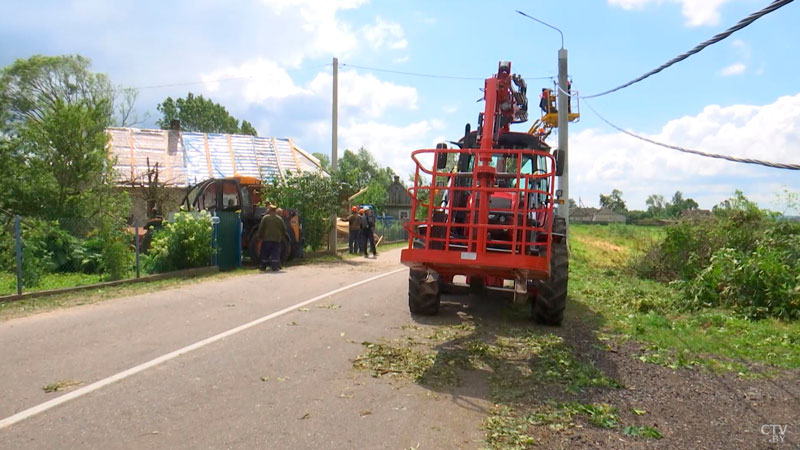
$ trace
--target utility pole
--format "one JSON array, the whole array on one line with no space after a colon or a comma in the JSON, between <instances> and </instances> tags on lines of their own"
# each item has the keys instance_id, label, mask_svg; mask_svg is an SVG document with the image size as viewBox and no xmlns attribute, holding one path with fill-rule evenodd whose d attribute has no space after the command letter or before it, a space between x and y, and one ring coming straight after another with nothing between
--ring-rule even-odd
<instances>
[{"instance_id":1,"label":"utility pole","mask_svg":"<svg viewBox=\"0 0 800 450\"><path fill-rule=\"evenodd\" d=\"M334 57L333 62L332 98L332 136L331 159L331 176L334 176L337 168L338 156L338 58ZM335 255L336 253L337 231L336 225L337 221L336 212L334 212L331 217L332 228L329 238L329 251Z\"/></svg>"},{"instance_id":2,"label":"utility pole","mask_svg":"<svg viewBox=\"0 0 800 450\"><path fill-rule=\"evenodd\" d=\"M558 92L558 147L563 153L563 174L559 178L559 188L561 191L561 199L564 203L559 205L558 211L558 215L564 218L566 222L568 231L569 225L569 190L568 157L568 144L569 104L567 80L567 51L563 46L563 41L562 46L558 53L558 83L559 87Z\"/></svg>"}]
</instances>

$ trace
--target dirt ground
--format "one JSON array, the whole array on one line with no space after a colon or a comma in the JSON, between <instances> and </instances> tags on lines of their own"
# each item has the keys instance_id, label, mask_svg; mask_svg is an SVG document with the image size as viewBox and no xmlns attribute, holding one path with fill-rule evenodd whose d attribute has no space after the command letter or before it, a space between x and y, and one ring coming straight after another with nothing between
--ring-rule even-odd
<instances>
[{"instance_id":1,"label":"dirt ground","mask_svg":"<svg viewBox=\"0 0 800 450\"><path fill-rule=\"evenodd\" d=\"M800 371L784 371L775 376L747 380L734 373L716 374L700 368L674 369L641 361L642 347L628 342L616 345L597 339L598 317L578 303L571 303L562 328L534 326L519 312L510 314L503 300L489 302L466 295L444 296L442 310L437 317L413 319L403 340L385 343L392 348L407 346L406 342L420 342L415 348L424 348L434 335L432 346L436 359L430 372L416 378L403 375L402 361L396 361L399 370L389 369L377 381L396 385L403 378L456 400L460 398L479 399L475 404L491 404L484 425L486 437L498 431L502 438L487 441L490 448L603 448L724 449L800 448ZM581 367L575 380L584 387L571 389L555 376L537 369L539 362L551 365L553 361L515 350L477 361L467 349L482 345L513 345L508 336L556 340L566 348L566 366ZM612 422L602 425L593 424L591 415L573 412L580 405L606 405L614 410ZM435 368L455 364L458 369L454 379L446 379L447 374ZM660 438L630 435L649 427L659 432ZM507 376L517 372L519 379L499 383L493 375ZM596 379L611 381L597 383L581 381L586 372ZM468 364L457 363L459 358L471 358Z\"/></svg>"}]
</instances>

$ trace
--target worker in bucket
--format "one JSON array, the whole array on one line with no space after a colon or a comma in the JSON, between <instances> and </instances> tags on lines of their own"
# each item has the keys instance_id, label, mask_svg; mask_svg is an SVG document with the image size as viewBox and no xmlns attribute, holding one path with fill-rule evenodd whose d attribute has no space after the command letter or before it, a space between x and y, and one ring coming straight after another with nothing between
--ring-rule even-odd
<instances>
[{"instance_id":1,"label":"worker in bucket","mask_svg":"<svg viewBox=\"0 0 800 450\"><path fill-rule=\"evenodd\" d=\"M260 223L257 234L261 241L260 264L260 270L265 272L268 262L273 272L280 271L281 242L287 233L283 219L277 213L278 208L277 205L269 204L268 214L264 215Z\"/></svg>"}]
</instances>

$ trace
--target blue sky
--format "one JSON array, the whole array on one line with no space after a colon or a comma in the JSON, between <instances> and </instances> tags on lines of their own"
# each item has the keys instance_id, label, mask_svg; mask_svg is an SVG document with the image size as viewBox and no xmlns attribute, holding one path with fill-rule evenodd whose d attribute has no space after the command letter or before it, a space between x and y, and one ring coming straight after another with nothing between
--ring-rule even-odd
<instances>
[{"instance_id":1,"label":"blue sky","mask_svg":"<svg viewBox=\"0 0 800 450\"><path fill-rule=\"evenodd\" d=\"M465 122L474 123L480 110L482 80L496 71L498 60L512 60L512 69L526 77L533 95L551 82L529 78L555 76L560 38L556 32L515 13L516 8L558 27L564 32L573 88L586 96L613 88L654 68L769 4L770 0L688 0L464 1L296 0L129 2L85 0L65 1L7 2L0 17L0 66L31 55L79 53L92 59L94 69L108 74L116 85L141 88L137 106L143 128L155 126L156 105L166 97L200 93L226 106L235 117L252 122L262 136L290 137L309 152L330 153L331 58L337 56L340 63L339 149L365 147L382 163L406 178L412 169L409 152L461 136ZM729 38L643 82L588 102L610 121L627 130L663 142L708 152L800 164L800 85L797 74L800 63L800 3L793 3L763 18ZM764 207L783 209L776 197L784 188L800 193L800 173L739 164L681 154L635 140L608 127L582 103L580 122L570 125L570 197L596 207L599 194L620 188L630 208L642 208L649 193L670 197L678 189L707 209L740 189ZM365 70L353 65L399 71L476 78L472 80L427 78Z\"/></svg>"}]
</instances>

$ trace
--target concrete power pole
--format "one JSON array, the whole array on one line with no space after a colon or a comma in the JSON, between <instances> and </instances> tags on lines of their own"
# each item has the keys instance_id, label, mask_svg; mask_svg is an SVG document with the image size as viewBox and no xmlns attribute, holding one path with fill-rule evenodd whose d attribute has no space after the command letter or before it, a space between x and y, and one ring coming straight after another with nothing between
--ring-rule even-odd
<instances>
[{"instance_id":1,"label":"concrete power pole","mask_svg":"<svg viewBox=\"0 0 800 450\"><path fill-rule=\"evenodd\" d=\"M333 64L332 97L332 136L331 159L331 176L333 176L337 168L338 158L338 58L333 57ZM329 251L336 255L337 230L336 227L337 220L335 211L331 217L332 229L329 238Z\"/></svg>"},{"instance_id":2,"label":"concrete power pole","mask_svg":"<svg viewBox=\"0 0 800 450\"><path fill-rule=\"evenodd\" d=\"M558 83L559 87L558 94L558 146L559 150L563 151L563 162L564 168L562 176L559 179L559 188L561 191L561 199L565 202L558 207L558 215L566 220L568 230L569 224L569 190L568 159L568 128L569 120L568 116L569 108L569 99L567 95L567 50L562 46L558 53Z\"/></svg>"}]
</instances>

